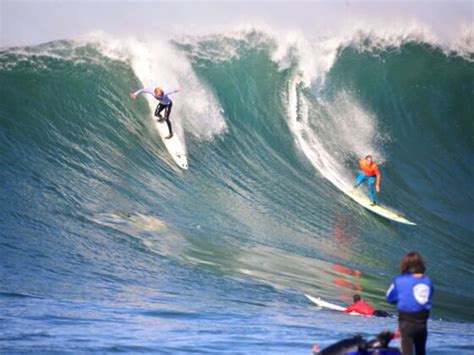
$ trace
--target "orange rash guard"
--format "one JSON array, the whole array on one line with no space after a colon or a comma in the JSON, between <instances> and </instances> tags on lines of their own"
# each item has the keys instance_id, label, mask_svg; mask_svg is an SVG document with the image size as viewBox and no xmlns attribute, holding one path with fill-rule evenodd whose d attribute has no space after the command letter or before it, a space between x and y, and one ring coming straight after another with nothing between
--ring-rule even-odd
<instances>
[{"instance_id":1,"label":"orange rash guard","mask_svg":"<svg viewBox=\"0 0 474 355\"><path fill-rule=\"evenodd\" d=\"M366 176L370 177L375 175L376 177L376 187L379 188L380 186L381 175L378 168L376 164L372 162L372 163L369 164L365 159L360 159L359 162L360 167Z\"/></svg>"}]
</instances>

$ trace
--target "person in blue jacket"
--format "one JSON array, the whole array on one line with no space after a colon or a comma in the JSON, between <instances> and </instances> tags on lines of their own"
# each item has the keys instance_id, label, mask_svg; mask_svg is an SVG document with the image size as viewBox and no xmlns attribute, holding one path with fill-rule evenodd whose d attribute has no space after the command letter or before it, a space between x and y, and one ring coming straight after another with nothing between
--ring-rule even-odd
<instances>
[{"instance_id":1,"label":"person in blue jacket","mask_svg":"<svg viewBox=\"0 0 474 355\"><path fill-rule=\"evenodd\" d=\"M433 288L432 283L429 277L425 275L426 267L423 259L419 253L415 252L410 252L403 257L400 263L400 267L401 275L395 278L387 291L386 298L388 302L397 305L398 311L399 326L401 337L401 346L403 355L412 355L414 348L417 355L424 355L427 337L427 321L429 317L432 302Z\"/></svg>"},{"instance_id":2,"label":"person in blue jacket","mask_svg":"<svg viewBox=\"0 0 474 355\"><path fill-rule=\"evenodd\" d=\"M171 90L164 90L159 87L153 88L145 88L138 90L134 93L130 93L130 97L134 100L142 93L148 94L153 96L159 103L155 111L155 116L158 117L158 121L161 122L166 121L169 131L169 136L165 137L167 139L172 138L173 134L172 128L170 120L170 115L172 107L172 101L169 96L170 95L179 92L183 90L183 88L181 85L180 88ZM164 109L164 117L160 114Z\"/></svg>"}]
</instances>

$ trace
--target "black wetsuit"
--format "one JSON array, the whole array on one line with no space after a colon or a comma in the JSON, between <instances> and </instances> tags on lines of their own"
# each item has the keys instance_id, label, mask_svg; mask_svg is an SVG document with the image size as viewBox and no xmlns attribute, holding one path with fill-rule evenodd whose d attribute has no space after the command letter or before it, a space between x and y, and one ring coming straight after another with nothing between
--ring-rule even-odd
<instances>
[{"instance_id":1,"label":"black wetsuit","mask_svg":"<svg viewBox=\"0 0 474 355\"><path fill-rule=\"evenodd\" d=\"M169 131L169 135L171 136L173 135L171 123L169 117L171 112L172 106L172 101L170 100L168 105L165 105L161 103L160 102L156 108L155 113L156 118L157 117L160 117L160 114L164 109L165 113L164 118L166 121Z\"/></svg>"},{"instance_id":2,"label":"black wetsuit","mask_svg":"<svg viewBox=\"0 0 474 355\"><path fill-rule=\"evenodd\" d=\"M399 312L399 325L401 336L401 343L402 353L405 355L409 355L413 354L413 348L417 355L425 355L426 351L425 348L428 334L427 329L427 321L429 317L429 310L425 310L420 312L410 313Z\"/></svg>"},{"instance_id":3,"label":"black wetsuit","mask_svg":"<svg viewBox=\"0 0 474 355\"><path fill-rule=\"evenodd\" d=\"M160 113L165 109L165 114L164 118L166 121L169 131L169 138L173 135L172 128L170 120L170 115L172 106L172 102L168 95L170 95L178 92L182 89L167 90L163 91L162 95L158 97L155 96L154 89L150 88L146 88L138 90L133 94L138 95L144 93L149 94L159 101L159 103L155 111L155 116L159 117Z\"/></svg>"}]
</instances>

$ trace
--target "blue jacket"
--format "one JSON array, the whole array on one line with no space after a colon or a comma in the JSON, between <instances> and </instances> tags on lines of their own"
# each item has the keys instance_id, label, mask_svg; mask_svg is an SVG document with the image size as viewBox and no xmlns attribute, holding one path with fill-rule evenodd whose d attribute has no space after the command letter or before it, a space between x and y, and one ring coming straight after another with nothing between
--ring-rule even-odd
<instances>
[{"instance_id":1,"label":"blue jacket","mask_svg":"<svg viewBox=\"0 0 474 355\"><path fill-rule=\"evenodd\" d=\"M430 278L427 276L417 277L410 273L406 273L395 278L387 291L386 298L389 303L396 304L398 309L400 312L411 313L430 310L431 306L433 291L433 287Z\"/></svg>"}]
</instances>

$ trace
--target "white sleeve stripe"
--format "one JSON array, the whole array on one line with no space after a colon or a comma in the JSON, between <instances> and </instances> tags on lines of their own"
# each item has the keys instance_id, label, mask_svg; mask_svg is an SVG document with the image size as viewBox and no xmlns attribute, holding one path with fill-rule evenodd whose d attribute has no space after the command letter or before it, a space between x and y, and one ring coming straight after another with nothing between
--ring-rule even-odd
<instances>
[{"instance_id":1,"label":"white sleeve stripe","mask_svg":"<svg viewBox=\"0 0 474 355\"><path fill-rule=\"evenodd\" d=\"M391 293L394 288L394 283L392 283L386 293L386 297L388 297L390 293Z\"/></svg>"}]
</instances>

